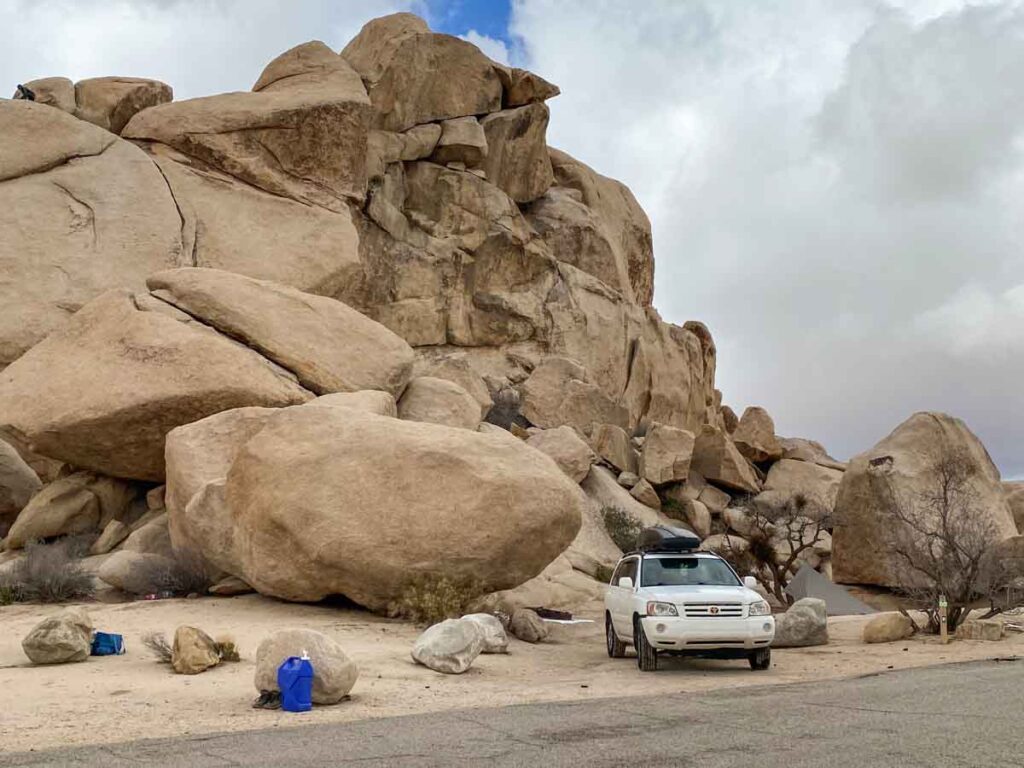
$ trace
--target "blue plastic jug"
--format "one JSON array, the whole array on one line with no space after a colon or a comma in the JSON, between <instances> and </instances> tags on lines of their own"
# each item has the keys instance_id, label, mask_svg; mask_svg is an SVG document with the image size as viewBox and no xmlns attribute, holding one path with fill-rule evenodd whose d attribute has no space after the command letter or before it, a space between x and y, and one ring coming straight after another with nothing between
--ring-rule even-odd
<instances>
[{"instance_id":1,"label":"blue plastic jug","mask_svg":"<svg viewBox=\"0 0 1024 768\"><path fill-rule=\"evenodd\" d=\"M281 705L283 710L291 712L306 712L312 709L312 693L314 670L308 655L304 650L302 657L289 657L278 668L277 679L281 694Z\"/></svg>"}]
</instances>

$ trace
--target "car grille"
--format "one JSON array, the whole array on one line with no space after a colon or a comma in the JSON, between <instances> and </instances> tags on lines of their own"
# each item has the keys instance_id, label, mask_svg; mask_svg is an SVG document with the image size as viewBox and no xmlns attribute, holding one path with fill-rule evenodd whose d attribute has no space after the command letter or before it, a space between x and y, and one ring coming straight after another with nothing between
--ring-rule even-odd
<instances>
[{"instance_id":1,"label":"car grille","mask_svg":"<svg viewBox=\"0 0 1024 768\"><path fill-rule=\"evenodd\" d=\"M742 617L743 613L743 607L742 603L688 603L683 606L685 616L693 618L733 618Z\"/></svg>"}]
</instances>

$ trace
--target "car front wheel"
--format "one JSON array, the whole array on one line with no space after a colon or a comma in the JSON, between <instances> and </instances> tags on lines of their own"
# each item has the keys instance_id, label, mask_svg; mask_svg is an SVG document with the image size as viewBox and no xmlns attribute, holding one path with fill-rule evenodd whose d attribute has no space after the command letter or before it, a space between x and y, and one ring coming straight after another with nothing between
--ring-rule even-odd
<instances>
[{"instance_id":1,"label":"car front wheel","mask_svg":"<svg viewBox=\"0 0 1024 768\"><path fill-rule=\"evenodd\" d=\"M771 662L771 653L770 648L763 648L750 653L749 658L749 663L752 670L757 671L761 671L769 669Z\"/></svg>"},{"instance_id":2,"label":"car front wheel","mask_svg":"<svg viewBox=\"0 0 1024 768\"><path fill-rule=\"evenodd\" d=\"M619 639L615 631L610 615L606 613L606 645L609 658L623 658L626 654L626 644Z\"/></svg>"},{"instance_id":3,"label":"car front wheel","mask_svg":"<svg viewBox=\"0 0 1024 768\"><path fill-rule=\"evenodd\" d=\"M641 622L637 620L634 627L634 634L638 665L639 669L645 672L657 670L657 651L648 641Z\"/></svg>"}]
</instances>

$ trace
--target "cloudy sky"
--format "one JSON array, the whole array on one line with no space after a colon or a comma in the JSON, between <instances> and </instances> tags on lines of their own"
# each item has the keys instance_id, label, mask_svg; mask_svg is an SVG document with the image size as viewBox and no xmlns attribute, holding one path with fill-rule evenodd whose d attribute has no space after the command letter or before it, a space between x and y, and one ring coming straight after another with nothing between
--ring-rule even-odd
<instances>
[{"instance_id":1,"label":"cloudy sky","mask_svg":"<svg viewBox=\"0 0 1024 768\"><path fill-rule=\"evenodd\" d=\"M0 88L49 74L82 77L116 74L155 77L171 83L178 98L249 88L268 59L297 43L320 38L338 50L370 17L405 8L421 13L438 30L465 36L494 57L529 67L562 86L563 95L553 101L549 141L630 186L653 219L657 262L656 305L668 321L703 320L711 327L719 349L719 385L736 411L755 403L770 409L781 434L816 437L842 458L868 448L915 410L938 409L960 416L983 438L1005 476L1024 476L1024 103L1024 3L946 0L651 0L641 3L611 0L167 0L0 0Z\"/></svg>"}]
</instances>

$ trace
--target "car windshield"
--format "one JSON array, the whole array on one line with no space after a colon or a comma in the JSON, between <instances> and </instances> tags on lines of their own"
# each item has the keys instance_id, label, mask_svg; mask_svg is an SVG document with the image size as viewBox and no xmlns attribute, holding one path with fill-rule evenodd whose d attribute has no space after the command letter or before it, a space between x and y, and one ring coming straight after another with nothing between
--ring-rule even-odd
<instances>
[{"instance_id":1,"label":"car windshield","mask_svg":"<svg viewBox=\"0 0 1024 768\"><path fill-rule=\"evenodd\" d=\"M725 586L739 586L740 582L730 567L724 562L718 559L697 557L659 557L657 558L644 558L641 571L641 587L706 585Z\"/></svg>"}]
</instances>

